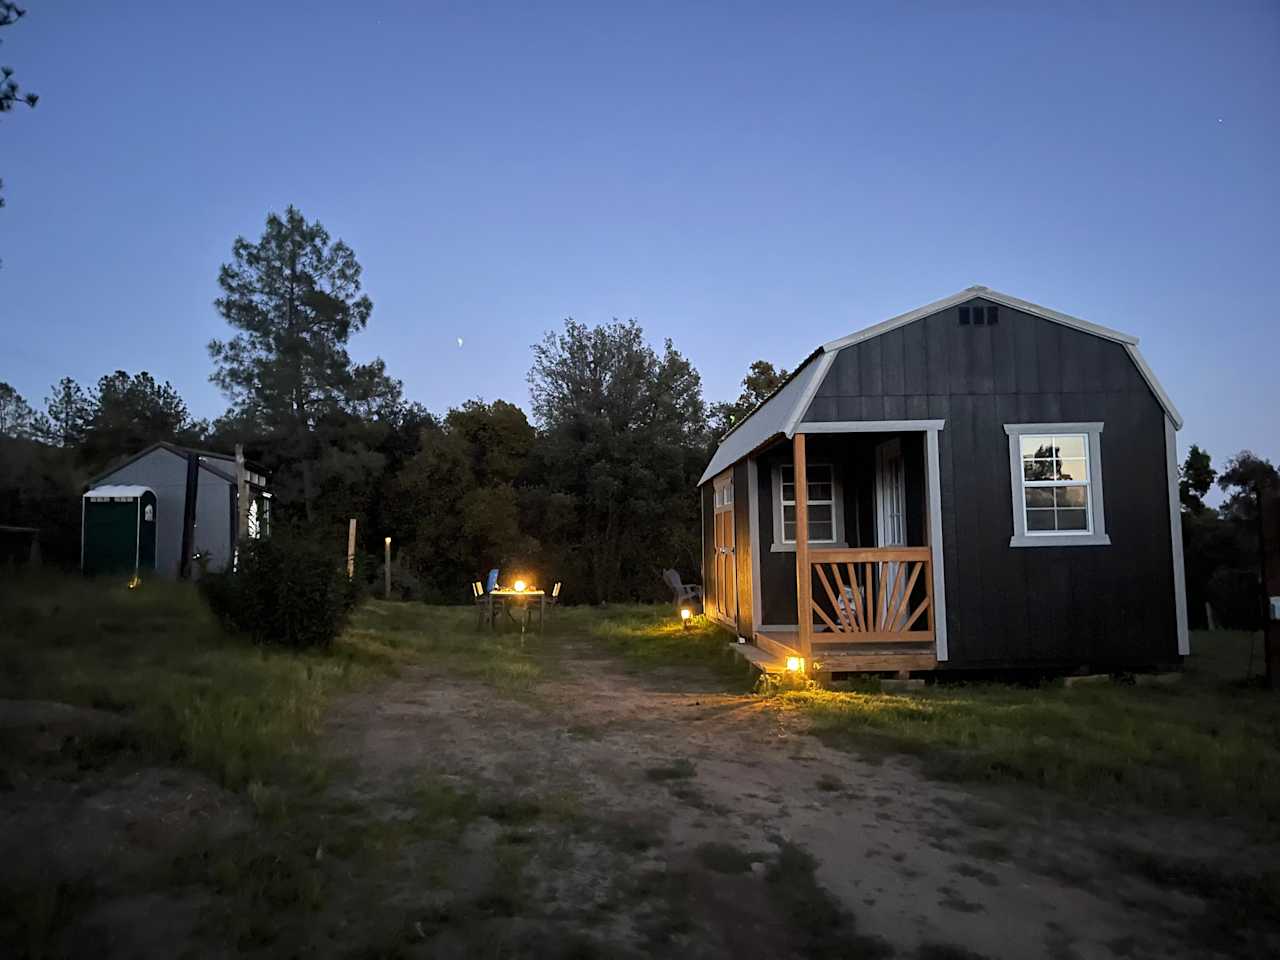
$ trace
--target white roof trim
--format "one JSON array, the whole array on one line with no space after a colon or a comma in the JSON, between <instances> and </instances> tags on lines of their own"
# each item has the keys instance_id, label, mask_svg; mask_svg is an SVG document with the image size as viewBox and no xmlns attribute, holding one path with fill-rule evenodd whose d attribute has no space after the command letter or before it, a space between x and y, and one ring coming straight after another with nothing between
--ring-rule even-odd
<instances>
[{"instance_id":1,"label":"white roof trim","mask_svg":"<svg viewBox=\"0 0 1280 960\"><path fill-rule=\"evenodd\" d=\"M1182 429L1183 419L1138 349L1138 338L980 285L975 285L946 297L825 344L816 351L786 384L751 413L722 440L700 481L700 485L749 454L775 435L792 436L825 378L839 350L873 338L925 317L976 298L987 300L1123 345L1175 429Z\"/></svg>"},{"instance_id":2,"label":"white roof trim","mask_svg":"<svg viewBox=\"0 0 1280 960\"><path fill-rule=\"evenodd\" d=\"M92 500L107 499L135 499L146 493L154 493L151 487L140 485L102 485L88 490L83 494L83 498Z\"/></svg>"},{"instance_id":3,"label":"white roof trim","mask_svg":"<svg viewBox=\"0 0 1280 960\"><path fill-rule=\"evenodd\" d=\"M723 438L699 481L699 487L760 447L774 436L790 434L820 385L835 354L824 355L819 351L808 359L783 386L767 399Z\"/></svg>"},{"instance_id":4,"label":"white roof trim","mask_svg":"<svg viewBox=\"0 0 1280 960\"><path fill-rule=\"evenodd\" d=\"M1139 341L1136 337L996 291L981 285L975 285L957 293L825 344L823 349L831 351L869 339L930 315L976 298L986 299L1076 329L1123 344L1136 346Z\"/></svg>"},{"instance_id":5,"label":"white roof trim","mask_svg":"<svg viewBox=\"0 0 1280 960\"><path fill-rule=\"evenodd\" d=\"M1175 430L1180 430L1183 425L1182 417L1167 394L1135 344L1126 344L1126 350L1130 357L1164 409Z\"/></svg>"},{"instance_id":6,"label":"white roof trim","mask_svg":"<svg viewBox=\"0 0 1280 960\"><path fill-rule=\"evenodd\" d=\"M799 398L798 402L785 423L783 432L788 439L792 437L801 418L808 409L813 399L826 377L836 357L836 351L827 351L825 349L818 359L816 370L810 378Z\"/></svg>"}]
</instances>

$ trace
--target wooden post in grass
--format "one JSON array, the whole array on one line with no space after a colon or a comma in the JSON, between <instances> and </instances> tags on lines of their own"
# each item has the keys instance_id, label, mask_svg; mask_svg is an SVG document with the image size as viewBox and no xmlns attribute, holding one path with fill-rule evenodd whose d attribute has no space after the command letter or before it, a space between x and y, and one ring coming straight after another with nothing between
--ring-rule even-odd
<instances>
[{"instance_id":1,"label":"wooden post in grass","mask_svg":"<svg viewBox=\"0 0 1280 960\"><path fill-rule=\"evenodd\" d=\"M357 519L353 517L349 522L347 553L347 575L349 579L353 579L354 571L357 527Z\"/></svg>"},{"instance_id":2,"label":"wooden post in grass","mask_svg":"<svg viewBox=\"0 0 1280 960\"><path fill-rule=\"evenodd\" d=\"M808 533L808 511L807 470L805 435L797 432L793 439L793 470L795 506L795 533L796 555L798 644L801 655L811 660L812 613L811 608L812 575L810 564Z\"/></svg>"},{"instance_id":3,"label":"wooden post in grass","mask_svg":"<svg viewBox=\"0 0 1280 960\"><path fill-rule=\"evenodd\" d=\"M235 455L237 499L237 540L242 541L248 539L249 499L247 477L243 445L238 443L234 446Z\"/></svg>"},{"instance_id":4,"label":"wooden post in grass","mask_svg":"<svg viewBox=\"0 0 1280 960\"><path fill-rule=\"evenodd\" d=\"M1264 614L1264 651L1267 685L1273 690L1280 691L1280 619L1274 619L1280 612L1273 609L1276 601L1271 598L1280 598L1280 491L1259 491L1258 501L1260 514L1259 522L1261 537L1264 596L1266 603Z\"/></svg>"},{"instance_id":5,"label":"wooden post in grass","mask_svg":"<svg viewBox=\"0 0 1280 960\"><path fill-rule=\"evenodd\" d=\"M384 540L384 560L385 582L385 599L389 600L391 596L391 537L387 536Z\"/></svg>"}]
</instances>

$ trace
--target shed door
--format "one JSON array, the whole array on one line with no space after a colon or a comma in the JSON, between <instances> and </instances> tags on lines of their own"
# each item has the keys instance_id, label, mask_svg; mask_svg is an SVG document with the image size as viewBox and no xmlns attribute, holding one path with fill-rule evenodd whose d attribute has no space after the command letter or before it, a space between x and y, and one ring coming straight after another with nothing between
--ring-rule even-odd
<instances>
[{"instance_id":1,"label":"shed door","mask_svg":"<svg viewBox=\"0 0 1280 960\"><path fill-rule=\"evenodd\" d=\"M734 503L734 487L731 473L714 480L714 566L712 607L721 618L737 623L737 569L735 552Z\"/></svg>"}]
</instances>

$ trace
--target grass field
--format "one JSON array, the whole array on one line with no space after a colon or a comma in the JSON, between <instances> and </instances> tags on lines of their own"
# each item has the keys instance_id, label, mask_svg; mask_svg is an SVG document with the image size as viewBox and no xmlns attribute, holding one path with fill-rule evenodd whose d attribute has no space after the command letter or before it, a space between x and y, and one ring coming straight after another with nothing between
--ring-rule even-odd
<instances>
[{"instance_id":1,"label":"grass field","mask_svg":"<svg viewBox=\"0 0 1280 960\"><path fill-rule=\"evenodd\" d=\"M622 880L668 898L675 917L689 898L679 885L624 873L660 842L660 830L642 823L621 830L563 787L543 783L557 768L513 752L504 740L530 724L541 729L551 757L603 749L610 758L635 747L637 728L565 708L584 671L607 671L639 712L684 716L702 700L730 708L715 722L748 723L773 716L862 757L895 752L917 756L927 774L949 780L1018 784L1086 803L1067 806L1087 816L1100 803L1142 816L1151 811L1231 817L1264 839L1280 828L1280 699L1242 681L1251 659L1259 666L1255 638L1231 634L1199 635L1183 682L1171 686L939 684L898 695L874 690L760 687L728 649L728 634L703 620L685 630L666 605L557 609L544 636L477 629L474 608L365 601L330 651L313 654L255 646L222 630L189 585L149 583L139 590L75 578L41 577L0 583L0 700L61 701L123 719L122 733L61 748L43 759L6 748L15 732L0 725L0 786L11 798L37 796L41 779L62 781L71 810L78 792L111 791L145 768L193 768L222 786L219 802L241 831L229 840L188 836L154 845L163 862L145 883L169 897L193 886L216 894L201 934L254 951L307 941L309 926L340 905L357 917L399 888L384 866L412 850L439 889L449 889L452 865L491 862L496 872L447 915L431 913L408 939L450 930L479 946L497 917L537 911L523 885L575 844L617 846ZM352 786L349 758L334 765L332 716L346 712L376 730L387 689L422 690L400 698L401 710L424 710L451 689L466 689L461 726L478 738L467 745L424 722L423 739L438 733L462 762L504 753L507 765L528 765L520 777L471 778L425 769L404 785L383 781L376 801ZM624 792L657 791L646 814L704 816L708 771L737 769L683 753L708 749L682 718L626 775L636 779ZM9 913L0 908L0 942L17 935L49 953L83 910L128 893L127 886L88 892L62 882L39 880L11 890ZM1254 914L1280 917L1280 880L1144 854L1123 868L1207 899L1222 884ZM766 862L766 884L793 859L806 879L804 904L826 904L802 850L748 851L719 840L695 848L696 869L745 884L756 861ZM847 774L837 762L812 778L818 805L849 803ZM151 789L128 794L143 812ZM849 769L876 770L850 756ZM790 747L774 759L789 765Z\"/></svg>"},{"instance_id":2,"label":"grass field","mask_svg":"<svg viewBox=\"0 0 1280 960\"><path fill-rule=\"evenodd\" d=\"M1251 649L1261 641L1251 635L1224 632L1196 634L1184 677L1167 687L1105 682L1068 688L1056 683L1025 687L1006 684L939 683L918 692L900 694L812 689L784 691L777 695L779 708L802 716L817 735L847 747L900 751L918 755L931 775L954 780L1016 782L1055 790L1085 801L1138 806L1159 811L1245 817L1280 829L1280 698L1245 680ZM1254 649L1254 668L1262 662Z\"/></svg>"}]
</instances>

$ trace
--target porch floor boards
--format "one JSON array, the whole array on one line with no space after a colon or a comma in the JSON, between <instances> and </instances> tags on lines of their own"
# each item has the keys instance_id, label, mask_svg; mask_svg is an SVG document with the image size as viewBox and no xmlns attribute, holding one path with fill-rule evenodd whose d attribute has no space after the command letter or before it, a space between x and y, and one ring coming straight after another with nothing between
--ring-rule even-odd
<instances>
[{"instance_id":1,"label":"porch floor boards","mask_svg":"<svg viewBox=\"0 0 1280 960\"><path fill-rule=\"evenodd\" d=\"M911 644L895 643L891 645L841 643L837 640L823 641L823 633L814 633L812 659L818 662L821 672L856 672L923 671L937 669L938 663L932 643ZM798 632L774 631L756 631L756 644L769 655L783 659L789 656L802 656L797 648Z\"/></svg>"}]
</instances>

